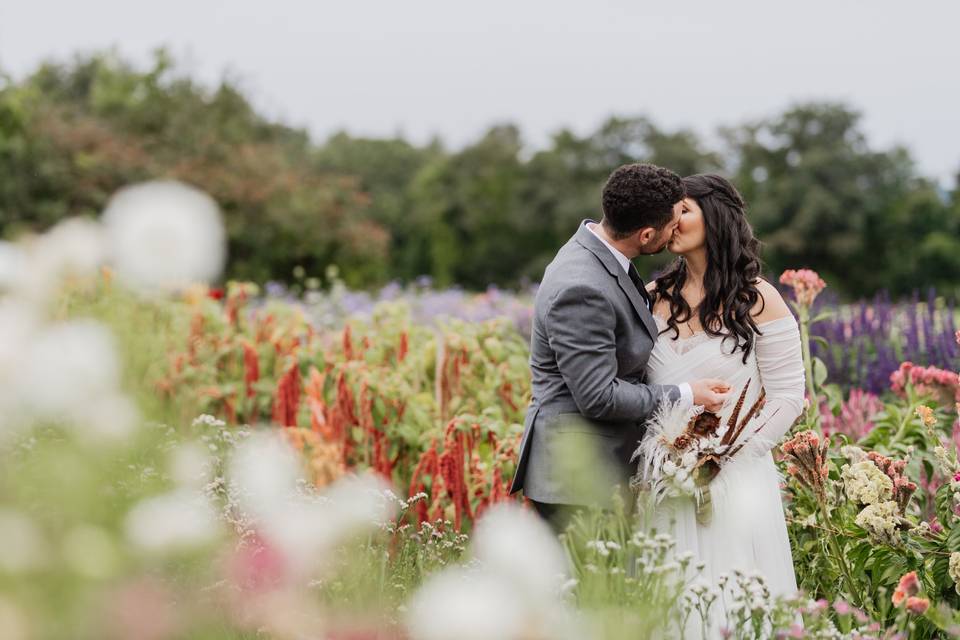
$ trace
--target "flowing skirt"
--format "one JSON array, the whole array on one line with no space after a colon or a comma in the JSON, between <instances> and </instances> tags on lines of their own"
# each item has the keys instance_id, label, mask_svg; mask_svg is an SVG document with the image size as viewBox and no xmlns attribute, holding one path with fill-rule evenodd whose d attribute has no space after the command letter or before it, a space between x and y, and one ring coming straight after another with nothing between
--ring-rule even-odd
<instances>
[{"instance_id":1,"label":"flowing skirt","mask_svg":"<svg viewBox=\"0 0 960 640\"><path fill-rule=\"evenodd\" d=\"M780 491L781 479L770 452L758 457L734 458L711 483L712 515L707 524L699 524L696 519L696 509L693 497L667 498L641 515L656 533L667 533L676 540L676 553L691 552L693 556L692 566L700 562L704 567L699 575L710 585L718 586L723 575L732 578L710 609L707 638L721 637L721 629L728 626L727 618L735 586L733 577L735 569L747 575L760 573L772 597L795 595L797 587ZM698 613L694 612L688 620L683 637L700 639L703 635ZM691 565L689 577L695 578L696 574Z\"/></svg>"}]
</instances>

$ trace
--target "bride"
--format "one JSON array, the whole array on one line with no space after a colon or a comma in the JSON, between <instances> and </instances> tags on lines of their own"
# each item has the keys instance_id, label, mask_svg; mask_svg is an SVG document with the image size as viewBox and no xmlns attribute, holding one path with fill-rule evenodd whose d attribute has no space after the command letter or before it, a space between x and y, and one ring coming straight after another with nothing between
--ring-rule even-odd
<instances>
[{"instance_id":1,"label":"bride","mask_svg":"<svg viewBox=\"0 0 960 640\"><path fill-rule=\"evenodd\" d=\"M744 433L763 427L725 464L709 486L713 512L706 524L698 524L693 496L668 498L656 505L648 516L656 531L670 533L677 542L677 552L689 551L704 567L702 577L712 586L735 571L761 573L772 596L795 594L797 588L779 488L780 480L771 452L803 410L804 376L798 325L777 290L760 277L759 245L746 218L743 199L730 182L717 175L696 175L683 179L686 195L679 224L667 249L678 256L662 276L648 286L653 302L653 313L661 333L648 362L648 382L664 384L709 377L727 380L731 387L731 397L735 399L750 380L744 407L752 406L762 387L766 393L765 406ZM708 637L718 637L732 596L728 587L710 609ZM685 631L689 637L702 637L694 613ZM723 425L733 409L732 401L719 413Z\"/></svg>"}]
</instances>

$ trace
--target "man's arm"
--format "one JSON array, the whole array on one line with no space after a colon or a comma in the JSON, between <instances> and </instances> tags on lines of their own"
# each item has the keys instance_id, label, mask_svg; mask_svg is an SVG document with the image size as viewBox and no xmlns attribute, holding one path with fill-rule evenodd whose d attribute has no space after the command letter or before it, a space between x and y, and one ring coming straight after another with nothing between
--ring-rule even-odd
<instances>
[{"instance_id":1,"label":"man's arm","mask_svg":"<svg viewBox=\"0 0 960 640\"><path fill-rule=\"evenodd\" d=\"M553 301L546 314L546 326L549 343L556 357L560 372L582 414L588 418L602 420L636 420L649 416L664 396L673 402L680 398L680 389L673 385L632 384L617 377L617 369L614 310L600 292L587 286L581 285L562 290Z\"/></svg>"}]
</instances>

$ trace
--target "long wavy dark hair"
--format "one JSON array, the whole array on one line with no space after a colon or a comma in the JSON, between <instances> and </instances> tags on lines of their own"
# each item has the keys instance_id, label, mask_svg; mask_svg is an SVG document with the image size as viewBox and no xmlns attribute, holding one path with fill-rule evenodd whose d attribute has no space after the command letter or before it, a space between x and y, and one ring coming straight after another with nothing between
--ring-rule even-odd
<instances>
[{"instance_id":1,"label":"long wavy dark hair","mask_svg":"<svg viewBox=\"0 0 960 640\"><path fill-rule=\"evenodd\" d=\"M696 201L702 210L705 229L707 264L704 280L704 297L698 308L698 316L704 331L711 336L723 336L724 340L732 339L735 343L732 353L742 348L744 364L753 347L755 335L760 333L751 313L757 302L762 299L756 284L761 273L760 246L746 217L744 200L734 186L722 176L711 174L699 174L683 178L686 195ZM657 280L653 298L669 300L670 314L667 327L662 333L673 330L675 340L680 336L678 324L689 321L693 312L681 293L687 277L686 260L680 255Z\"/></svg>"}]
</instances>

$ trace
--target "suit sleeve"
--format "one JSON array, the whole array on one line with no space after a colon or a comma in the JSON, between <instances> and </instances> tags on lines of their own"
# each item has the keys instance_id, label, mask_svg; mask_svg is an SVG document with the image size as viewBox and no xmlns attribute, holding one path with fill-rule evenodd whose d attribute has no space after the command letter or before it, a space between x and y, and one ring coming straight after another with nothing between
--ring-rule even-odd
<instances>
[{"instance_id":1,"label":"suit sleeve","mask_svg":"<svg viewBox=\"0 0 960 640\"><path fill-rule=\"evenodd\" d=\"M559 370L582 415L587 418L599 420L638 420L649 416L664 397L674 402L681 396L677 386L633 384L617 377L616 340L615 336L616 316L610 302L598 291L586 286L576 286L561 291L552 302L546 314L545 321L549 344L555 355Z\"/></svg>"}]
</instances>

